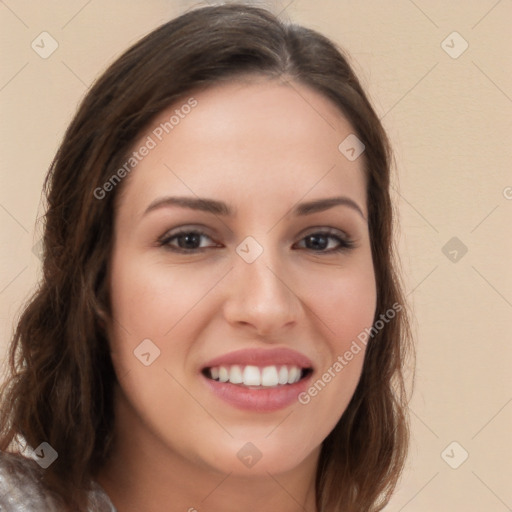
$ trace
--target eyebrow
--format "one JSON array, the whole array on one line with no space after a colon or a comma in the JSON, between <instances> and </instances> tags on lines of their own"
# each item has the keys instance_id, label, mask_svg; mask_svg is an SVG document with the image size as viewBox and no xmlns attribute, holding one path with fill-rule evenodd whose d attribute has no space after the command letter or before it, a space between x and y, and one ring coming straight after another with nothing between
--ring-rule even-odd
<instances>
[{"instance_id":1,"label":"eyebrow","mask_svg":"<svg viewBox=\"0 0 512 512\"><path fill-rule=\"evenodd\" d=\"M174 196L166 196L155 200L147 207L143 214L143 217L150 212L160 208L174 206L211 213L216 215L232 217L236 214L236 210L224 202L207 198L182 197ZM345 206L350 208L357 212L362 218L366 220L361 208L354 200L344 196L338 196L336 197L319 199L301 203L293 208L292 213L298 216L304 216L328 210L336 206Z\"/></svg>"}]
</instances>

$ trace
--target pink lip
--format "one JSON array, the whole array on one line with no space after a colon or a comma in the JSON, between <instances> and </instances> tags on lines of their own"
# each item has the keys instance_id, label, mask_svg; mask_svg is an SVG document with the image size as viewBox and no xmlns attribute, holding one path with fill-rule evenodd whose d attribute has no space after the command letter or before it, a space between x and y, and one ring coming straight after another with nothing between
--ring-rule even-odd
<instances>
[{"instance_id":1,"label":"pink lip","mask_svg":"<svg viewBox=\"0 0 512 512\"><path fill-rule=\"evenodd\" d=\"M278 348L276 349L243 349L236 351L214 358L203 365L202 369L221 366L236 365L252 365L261 367L272 365L292 365L304 368L312 368L313 364L309 358L300 353L290 349L284 348Z\"/></svg>"},{"instance_id":2,"label":"pink lip","mask_svg":"<svg viewBox=\"0 0 512 512\"><path fill-rule=\"evenodd\" d=\"M201 377L210 390L219 398L235 408L255 412L270 412L282 409L296 403L298 395L307 389L313 372L296 383L268 388L252 388L227 382L225 383L210 379L201 372ZM309 358L295 351L285 348L277 349L244 349L232 352L215 358L209 361L203 366L202 370L213 367L235 365L252 365L262 367L272 365L286 365L312 369L314 365Z\"/></svg>"},{"instance_id":3,"label":"pink lip","mask_svg":"<svg viewBox=\"0 0 512 512\"><path fill-rule=\"evenodd\" d=\"M255 412L270 412L282 409L298 402L298 395L306 390L311 379L311 374L294 384L289 384L272 388L262 389L257 389L229 383L230 382L223 383L210 379L203 375L201 375L209 389L218 397L232 406L239 409Z\"/></svg>"}]
</instances>

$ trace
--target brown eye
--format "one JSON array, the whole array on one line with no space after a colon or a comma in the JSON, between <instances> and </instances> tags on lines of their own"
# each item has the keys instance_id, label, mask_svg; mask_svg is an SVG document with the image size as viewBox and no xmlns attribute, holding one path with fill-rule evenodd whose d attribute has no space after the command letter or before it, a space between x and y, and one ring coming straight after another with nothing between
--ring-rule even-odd
<instances>
[{"instance_id":1,"label":"brown eye","mask_svg":"<svg viewBox=\"0 0 512 512\"><path fill-rule=\"evenodd\" d=\"M201 252L206 248L200 246L202 238L212 239L205 233L197 230L183 230L166 236L159 241L159 245L164 247L172 251L185 253L192 252ZM176 239L178 247L172 243Z\"/></svg>"},{"instance_id":2,"label":"brown eye","mask_svg":"<svg viewBox=\"0 0 512 512\"><path fill-rule=\"evenodd\" d=\"M354 242L347 238L343 238L338 235L330 231L321 231L309 234L302 239L305 243L306 249L319 253L335 253L352 249L354 246ZM329 247L329 245L333 243L329 241L334 239L334 247Z\"/></svg>"}]
</instances>

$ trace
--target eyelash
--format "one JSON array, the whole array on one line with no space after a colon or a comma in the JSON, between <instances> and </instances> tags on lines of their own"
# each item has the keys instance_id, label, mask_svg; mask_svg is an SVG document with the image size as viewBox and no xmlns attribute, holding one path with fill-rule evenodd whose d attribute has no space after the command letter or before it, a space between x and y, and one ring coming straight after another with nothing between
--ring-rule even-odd
<instances>
[{"instance_id":1,"label":"eyelash","mask_svg":"<svg viewBox=\"0 0 512 512\"><path fill-rule=\"evenodd\" d=\"M176 253L189 254L203 252L207 248L185 249L175 247L170 245L170 242L174 239L191 234L209 238L211 241L211 237L202 231L194 229L184 229L170 235L165 235L157 241L159 246ZM338 248L327 250L322 250L306 249L318 254L333 254L348 251L354 248L355 244L353 240L341 238L337 233L337 231L327 230L323 230L310 233L301 239L301 241L312 236L322 236L337 240L339 244Z\"/></svg>"}]
</instances>

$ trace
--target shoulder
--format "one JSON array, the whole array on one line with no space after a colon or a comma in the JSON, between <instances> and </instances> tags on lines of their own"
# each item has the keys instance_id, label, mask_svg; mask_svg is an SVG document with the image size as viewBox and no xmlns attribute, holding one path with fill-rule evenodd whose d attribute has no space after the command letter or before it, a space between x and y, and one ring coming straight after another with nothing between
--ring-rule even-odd
<instances>
[{"instance_id":1,"label":"shoulder","mask_svg":"<svg viewBox=\"0 0 512 512\"><path fill-rule=\"evenodd\" d=\"M54 494L45 489L41 481L43 469L33 460L19 454L0 451L0 512L11 512L26 511L28 512L44 510L50 512L58 512L62 506L58 497Z\"/></svg>"},{"instance_id":2,"label":"shoulder","mask_svg":"<svg viewBox=\"0 0 512 512\"><path fill-rule=\"evenodd\" d=\"M42 483L42 476L44 471L35 460L19 454L0 451L0 512L42 512L62 512L64 509L62 501L56 494L48 490ZM89 503L89 511L94 512L117 512L108 497L101 487L96 482L92 482L92 488L88 495Z\"/></svg>"}]
</instances>

